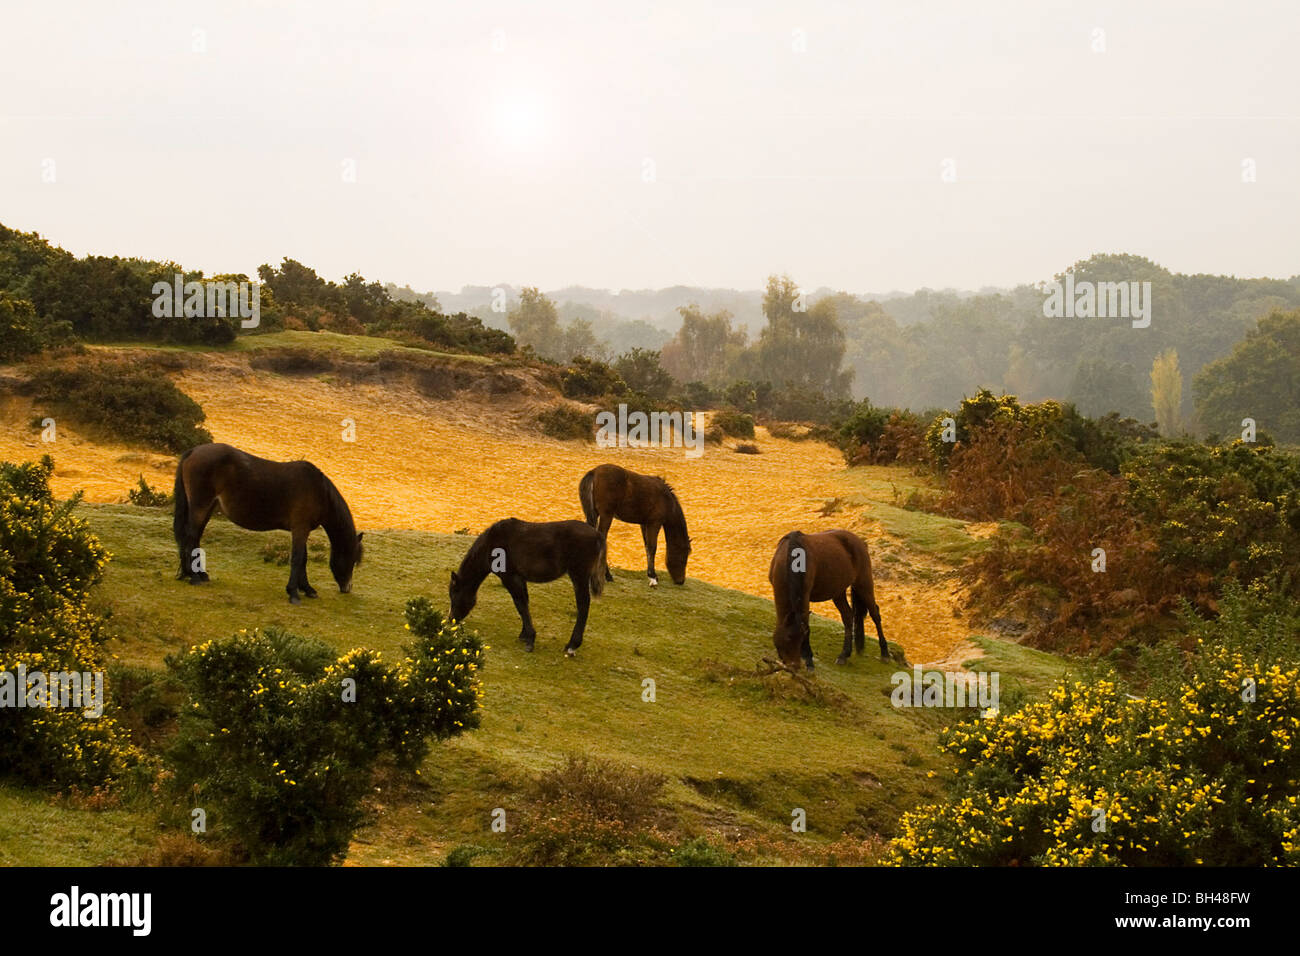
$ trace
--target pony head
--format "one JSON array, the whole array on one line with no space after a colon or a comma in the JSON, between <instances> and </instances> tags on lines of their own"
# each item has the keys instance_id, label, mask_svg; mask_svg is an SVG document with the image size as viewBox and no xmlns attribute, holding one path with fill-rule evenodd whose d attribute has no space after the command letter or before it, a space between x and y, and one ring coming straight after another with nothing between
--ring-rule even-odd
<instances>
[{"instance_id":1,"label":"pony head","mask_svg":"<svg viewBox=\"0 0 1300 956\"><path fill-rule=\"evenodd\" d=\"M685 581L685 575L688 559L691 549L690 537L679 538L672 536L666 535L667 550L666 557L666 565L673 582L677 585L683 585Z\"/></svg>"},{"instance_id":2,"label":"pony head","mask_svg":"<svg viewBox=\"0 0 1300 956\"><path fill-rule=\"evenodd\" d=\"M777 621L773 636L774 645L782 662L797 671L803 664L802 653L803 642L808 624L794 611Z\"/></svg>"},{"instance_id":3,"label":"pony head","mask_svg":"<svg viewBox=\"0 0 1300 956\"><path fill-rule=\"evenodd\" d=\"M330 558L330 569L337 583L341 593L350 593L352 582L353 572L356 566L360 564L363 556L362 533L356 533L352 548L332 547Z\"/></svg>"},{"instance_id":4,"label":"pony head","mask_svg":"<svg viewBox=\"0 0 1300 956\"><path fill-rule=\"evenodd\" d=\"M451 571L449 593L450 605L450 615L452 620L461 621L465 619L475 606L477 597L477 588L471 586L458 575L456 571Z\"/></svg>"}]
</instances>

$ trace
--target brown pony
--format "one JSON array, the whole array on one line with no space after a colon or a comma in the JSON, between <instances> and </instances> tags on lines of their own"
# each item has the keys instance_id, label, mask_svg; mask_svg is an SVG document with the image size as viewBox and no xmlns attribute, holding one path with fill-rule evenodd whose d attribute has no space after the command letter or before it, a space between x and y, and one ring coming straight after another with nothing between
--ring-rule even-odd
<instances>
[{"instance_id":1,"label":"brown pony","mask_svg":"<svg viewBox=\"0 0 1300 956\"><path fill-rule=\"evenodd\" d=\"M475 540L456 571L451 572L449 592L451 620L464 620L475 606L479 587L488 574L495 573L511 596L523 623L519 639L529 651L533 651L536 633L529 610L527 582L546 583L567 574L573 585L577 609L577 620L564 653L571 658L582 642L592 594L602 595L606 570L604 539L584 522L566 521L536 523L510 518L495 522Z\"/></svg>"},{"instance_id":2,"label":"brown pony","mask_svg":"<svg viewBox=\"0 0 1300 956\"><path fill-rule=\"evenodd\" d=\"M356 531L350 509L334 485L317 467L305 461L276 462L258 458L226 444L213 443L198 446L182 454L175 474L173 527L181 564L177 580L188 578L192 585L210 580L196 552L207 523L217 504L234 524L253 531L284 530L292 534L291 571L286 591L292 604L300 604L299 590L310 599L318 596L307 580L307 540L311 531L322 525L331 543L330 568L342 594L350 592L354 567L362 561L362 534Z\"/></svg>"},{"instance_id":3,"label":"brown pony","mask_svg":"<svg viewBox=\"0 0 1300 956\"><path fill-rule=\"evenodd\" d=\"M647 559L647 573L651 587L658 585L655 557L659 532L663 529L667 552L666 564L674 584L683 585L691 544L683 512L674 490L662 478L637 474L614 464L602 464L586 473L579 483L579 496L587 523L596 528L605 539L613 519L641 525ZM607 572L606 581L614 578Z\"/></svg>"},{"instance_id":4,"label":"brown pony","mask_svg":"<svg viewBox=\"0 0 1300 956\"><path fill-rule=\"evenodd\" d=\"M864 617L869 613L876 628L882 660L889 660L888 647L883 634L879 609L875 601L870 559L866 544L856 535L843 529L810 534L794 531L782 537L770 566L769 579L773 587L777 621L773 641L783 662L797 669L801 655L810 671L814 666L810 641L809 602L832 600L840 613L844 627L844 645L836 663L847 664L855 642L858 653L865 648ZM852 595L852 609L845 595L846 589Z\"/></svg>"}]
</instances>

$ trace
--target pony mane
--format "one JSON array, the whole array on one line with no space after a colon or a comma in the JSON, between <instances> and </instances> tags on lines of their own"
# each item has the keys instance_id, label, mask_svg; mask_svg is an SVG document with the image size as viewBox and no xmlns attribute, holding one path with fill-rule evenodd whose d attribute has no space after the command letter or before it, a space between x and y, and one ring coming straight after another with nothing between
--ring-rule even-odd
<instances>
[{"instance_id":1,"label":"pony mane","mask_svg":"<svg viewBox=\"0 0 1300 956\"><path fill-rule=\"evenodd\" d=\"M356 544L356 527L349 506L335 485L320 469L312 465L322 484L329 513L323 524L332 546L340 545L346 548L349 555L355 554Z\"/></svg>"},{"instance_id":2,"label":"pony mane","mask_svg":"<svg viewBox=\"0 0 1300 956\"><path fill-rule=\"evenodd\" d=\"M665 496L671 504L665 528L672 527L675 531L679 528L685 535L686 521L682 507L674 489L665 479L657 479L662 483Z\"/></svg>"},{"instance_id":3,"label":"pony mane","mask_svg":"<svg viewBox=\"0 0 1300 956\"><path fill-rule=\"evenodd\" d=\"M483 558L495 540L495 536L489 533L496 527L497 522L476 537L465 554L459 566L458 573L465 574L480 566L484 568L488 567L490 563Z\"/></svg>"}]
</instances>

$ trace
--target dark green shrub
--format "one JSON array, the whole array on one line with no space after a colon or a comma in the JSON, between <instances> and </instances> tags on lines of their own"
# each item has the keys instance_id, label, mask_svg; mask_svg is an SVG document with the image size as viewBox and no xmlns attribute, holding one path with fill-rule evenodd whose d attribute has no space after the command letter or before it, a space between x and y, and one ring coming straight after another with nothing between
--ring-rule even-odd
<instances>
[{"instance_id":1,"label":"dark green shrub","mask_svg":"<svg viewBox=\"0 0 1300 956\"><path fill-rule=\"evenodd\" d=\"M754 421L753 416L733 409L723 409L712 414L709 427L716 428L728 437L753 439L755 435Z\"/></svg>"},{"instance_id":2,"label":"dark green shrub","mask_svg":"<svg viewBox=\"0 0 1300 956\"><path fill-rule=\"evenodd\" d=\"M48 368L40 370L33 379L37 400L86 427L111 439L176 454L213 440L211 434L199 425L206 418L201 407L166 377L122 363L101 362L66 369Z\"/></svg>"},{"instance_id":3,"label":"dark green shrub","mask_svg":"<svg viewBox=\"0 0 1300 956\"><path fill-rule=\"evenodd\" d=\"M727 850L715 846L702 837L697 837L683 843L672 851L673 860L680 867L729 867L737 865L736 857Z\"/></svg>"},{"instance_id":4,"label":"dark green shrub","mask_svg":"<svg viewBox=\"0 0 1300 956\"><path fill-rule=\"evenodd\" d=\"M536 416L535 421L540 431L549 437L561 440L579 439L589 441L593 439L595 430L594 419L590 414L570 405L556 405L542 411Z\"/></svg>"},{"instance_id":5,"label":"dark green shrub","mask_svg":"<svg viewBox=\"0 0 1300 956\"><path fill-rule=\"evenodd\" d=\"M128 498L131 504L143 507L169 507L172 503L172 496L165 491L153 489L141 474L137 488L128 490Z\"/></svg>"},{"instance_id":6,"label":"dark green shrub","mask_svg":"<svg viewBox=\"0 0 1300 956\"><path fill-rule=\"evenodd\" d=\"M675 383L673 377L662 365L659 351L645 348L634 348L619 356L613 364L613 370L627 385L632 391L644 394L652 401L666 401Z\"/></svg>"},{"instance_id":7,"label":"dark green shrub","mask_svg":"<svg viewBox=\"0 0 1300 956\"><path fill-rule=\"evenodd\" d=\"M408 601L405 617L416 641L397 665L387 666L376 651L357 649L337 658L325 643L272 629L205 643L169 663L190 694L176 741L167 754L180 794L208 812L209 832L222 833L245 848L254 863L316 865L338 862L345 854L353 831L362 821L361 799L369 792L373 768L381 757L391 757L401 769L415 770L426 756L430 739L444 739L478 726L483 645L475 635L445 621L426 598Z\"/></svg>"}]
</instances>

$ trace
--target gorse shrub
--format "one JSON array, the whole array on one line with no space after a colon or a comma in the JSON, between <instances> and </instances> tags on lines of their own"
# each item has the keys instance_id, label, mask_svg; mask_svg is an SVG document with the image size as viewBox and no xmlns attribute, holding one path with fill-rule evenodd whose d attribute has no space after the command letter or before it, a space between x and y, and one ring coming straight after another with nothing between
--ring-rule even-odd
<instances>
[{"instance_id":1,"label":"gorse shrub","mask_svg":"<svg viewBox=\"0 0 1300 956\"><path fill-rule=\"evenodd\" d=\"M101 362L66 369L52 368L42 369L33 379L37 399L77 422L114 440L141 445L157 451L179 454L197 445L213 441L211 434L200 426L205 417L201 407L166 377L122 363Z\"/></svg>"},{"instance_id":2,"label":"gorse shrub","mask_svg":"<svg viewBox=\"0 0 1300 956\"><path fill-rule=\"evenodd\" d=\"M561 379L561 391L565 397L582 400L598 399L608 396L617 396L626 394L629 390L627 385L613 368L600 361L576 355L563 373Z\"/></svg>"},{"instance_id":3,"label":"gorse shrub","mask_svg":"<svg viewBox=\"0 0 1300 956\"><path fill-rule=\"evenodd\" d=\"M1061 682L1046 699L1010 713L949 728L942 735L942 748L956 759L953 800L906 813L889 852L895 864L982 865L1077 865L1250 866L1300 863L1300 751L1295 746L1300 730L1300 663L1294 651L1285 663L1263 657L1229 634L1200 639L1186 679L1168 696L1133 699L1112 682Z\"/></svg>"},{"instance_id":4,"label":"gorse shrub","mask_svg":"<svg viewBox=\"0 0 1300 956\"><path fill-rule=\"evenodd\" d=\"M104 638L101 616L90 607L89 592L101 577L109 556L82 520L72 515L80 496L60 504L53 499L48 483L54 467L48 455L40 463L0 464L0 682L0 773L36 786L89 788L111 784L139 762L141 757L108 709L99 717L86 718L83 706L32 707L33 698L17 679L20 667L29 675L68 672L93 675L104 671L100 646ZM17 708L17 694L25 694L29 706Z\"/></svg>"},{"instance_id":5,"label":"gorse shrub","mask_svg":"<svg viewBox=\"0 0 1300 956\"><path fill-rule=\"evenodd\" d=\"M391 757L400 769L415 770L427 754L430 739L444 739L478 726L481 689L477 673L485 648L474 634L444 620L426 598L407 602L407 626L416 639L403 660L389 667L374 650L353 650L338 659L326 644L272 629L205 643L169 662L191 698L182 712L178 737L166 756L175 773L174 784L193 806L206 807L210 832L228 833L259 864L321 865L339 861L346 853L352 832L363 820L361 801L371 786L371 773L380 757Z\"/></svg>"}]
</instances>

